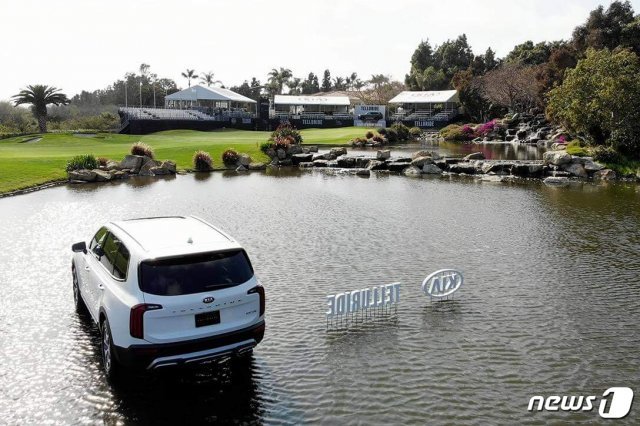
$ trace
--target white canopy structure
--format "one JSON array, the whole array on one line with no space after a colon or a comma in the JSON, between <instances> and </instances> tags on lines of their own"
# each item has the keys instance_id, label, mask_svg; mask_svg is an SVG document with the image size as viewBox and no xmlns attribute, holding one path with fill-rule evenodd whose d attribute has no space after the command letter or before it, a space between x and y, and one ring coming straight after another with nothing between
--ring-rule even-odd
<instances>
[{"instance_id":1,"label":"white canopy structure","mask_svg":"<svg viewBox=\"0 0 640 426\"><path fill-rule=\"evenodd\" d=\"M166 96L165 99L165 109L182 109L197 110L213 117L218 117L223 119L232 118L250 118L255 117L257 109L257 102L254 100L234 92L230 90L218 87L205 87L200 85L196 85Z\"/></svg>"},{"instance_id":2,"label":"white canopy structure","mask_svg":"<svg viewBox=\"0 0 640 426\"><path fill-rule=\"evenodd\" d=\"M347 119L352 117L349 112L350 100L348 96L314 96L274 95L274 107L271 115L280 118L309 116L326 119Z\"/></svg>"},{"instance_id":3,"label":"white canopy structure","mask_svg":"<svg viewBox=\"0 0 640 426\"><path fill-rule=\"evenodd\" d=\"M240 103L251 103L255 105L256 101L247 97L223 88L217 87L205 87L198 85L196 85L166 96L165 100L170 102L183 101L193 102L204 101L236 102Z\"/></svg>"},{"instance_id":4,"label":"white canopy structure","mask_svg":"<svg viewBox=\"0 0 640 426\"><path fill-rule=\"evenodd\" d=\"M443 91L404 91L399 94L390 100L389 103L394 104L399 104L408 103L412 104L429 103L458 103L459 101L457 90L445 90Z\"/></svg>"},{"instance_id":5,"label":"white canopy structure","mask_svg":"<svg viewBox=\"0 0 640 426\"><path fill-rule=\"evenodd\" d=\"M304 96L282 95L275 95L274 100L274 105L289 105L312 106L350 106L350 101L347 96Z\"/></svg>"}]
</instances>

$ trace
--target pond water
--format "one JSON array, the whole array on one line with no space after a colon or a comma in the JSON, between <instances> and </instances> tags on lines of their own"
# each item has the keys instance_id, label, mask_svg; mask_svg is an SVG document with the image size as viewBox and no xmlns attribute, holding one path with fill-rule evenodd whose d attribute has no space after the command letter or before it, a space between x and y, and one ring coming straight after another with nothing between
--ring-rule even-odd
<instances>
[{"instance_id":1,"label":"pond water","mask_svg":"<svg viewBox=\"0 0 640 426\"><path fill-rule=\"evenodd\" d=\"M467 155L471 153L480 152L484 154L486 159L501 160L540 160L546 150L535 145L507 142L465 143L437 142L433 144L429 143L393 146L389 148L371 148L349 149L349 154L360 155L375 156L376 151L380 149L391 149L391 156L406 156L409 154L421 149L438 152L441 156L454 156ZM321 149L321 152L330 150L328 149Z\"/></svg>"},{"instance_id":2,"label":"pond water","mask_svg":"<svg viewBox=\"0 0 640 426\"><path fill-rule=\"evenodd\" d=\"M527 404L532 395L600 395L610 386L628 386L637 390L640 358L640 255L640 185L619 183L599 186L587 183L561 188L547 187L538 182L522 184L489 183L461 177L413 179L381 174L367 179L348 175L329 176L315 170L286 173L185 175L164 179L143 178L103 185L69 185L0 200L0 419L7 424L84 423L223 423L504 424L556 422L597 423L597 411L576 413L527 413ZM244 244L267 291L267 334L247 364L228 363L191 370L179 370L156 376L136 375L117 387L107 383L100 369L97 330L74 313L70 271L70 244L89 237L104 222L123 218L193 213L223 228ZM401 301L395 315L345 332L326 332L324 295L388 283L402 282ZM446 266L463 270L466 282L453 301L433 303L419 291L426 274ZM625 422L637 422L637 402Z\"/></svg>"}]
</instances>

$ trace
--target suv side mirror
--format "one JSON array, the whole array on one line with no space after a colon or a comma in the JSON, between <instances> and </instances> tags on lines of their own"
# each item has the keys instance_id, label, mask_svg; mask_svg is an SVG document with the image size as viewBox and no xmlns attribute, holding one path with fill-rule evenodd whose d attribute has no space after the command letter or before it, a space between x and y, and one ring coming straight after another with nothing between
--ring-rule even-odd
<instances>
[{"instance_id":1,"label":"suv side mirror","mask_svg":"<svg viewBox=\"0 0 640 426\"><path fill-rule=\"evenodd\" d=\"M72 245L72 251L75 252L82 252L86 254L87 252L86 244L83 240L82 242L79 242Z\"/></svg>"},{"instance_id":2,"label":"suv side mirror","mask_svg":"<svg viewBox=\"0 0 640 426\"><path fill-rule=\"evenodd\" d=\"M104 251L102 247L100 245L96 245L93 249L93 253L100 258L104 255Z\"/></svg>"}]
</instances>

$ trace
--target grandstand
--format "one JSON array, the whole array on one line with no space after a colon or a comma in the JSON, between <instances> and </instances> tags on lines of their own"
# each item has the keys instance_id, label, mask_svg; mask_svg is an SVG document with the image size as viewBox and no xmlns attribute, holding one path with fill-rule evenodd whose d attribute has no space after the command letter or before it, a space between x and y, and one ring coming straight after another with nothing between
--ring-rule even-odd
<instances>
[{"instance_id":1,"label":"grandstand","mask_svg":"<svg viewBox=\"0 0 640 426\"><path fill-rule=\"evenodd\" d=\"M425 127L438 127L451 121L459 114L460 105L458 95L456 90L446 90L444 91L403 91L388 102L392 105L397 105L395 111L390 117L392 121L401 121L410 126Z\"/></svg>"},{"instance_id":2,"label":"grandstand","mask_svg":"<svg viewBox=\"0 0 640 426\"><path fill-rule=\"evenodd\" d=\"M354 117L350 107L351 103L349 97L345 96L319 96L313 95L305 96L283 95L275 95L272 107L270 111L270 119L282 122L289 122L300 128L311 127L333 127L352 126Z\"/></svg>"}]
</instances>

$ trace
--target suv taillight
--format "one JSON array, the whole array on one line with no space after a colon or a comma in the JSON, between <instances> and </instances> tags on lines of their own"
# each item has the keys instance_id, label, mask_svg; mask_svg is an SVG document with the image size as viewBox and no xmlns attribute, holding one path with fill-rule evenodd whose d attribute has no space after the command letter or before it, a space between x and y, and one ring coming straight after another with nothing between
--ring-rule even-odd
<instances>
[{"instance_id":1,"label":"suv taillight","mask_svg":"<svg viewBox=\"0 0 640 426\"><path fill-rule=\"evenodd\" d=\"M143 339L144 333L144 314L146 311L162 309L162 305L152 304L139 304L132 307L130 313L130 335L135 338Z\"/></svg>"},{"instance_id":2,"label":"suv taillight","mask_svg":"<svg viewBox=\"0 0 640 426\"><path fill-rule=\"evenodd\" d=\"M259 295L260 301L260 316L264 315L265 311L265 294L264 287L260 285L255 287L254 287L247 292L247 294L252 294L256 293Z\"/></svg>"}]
</instances>

